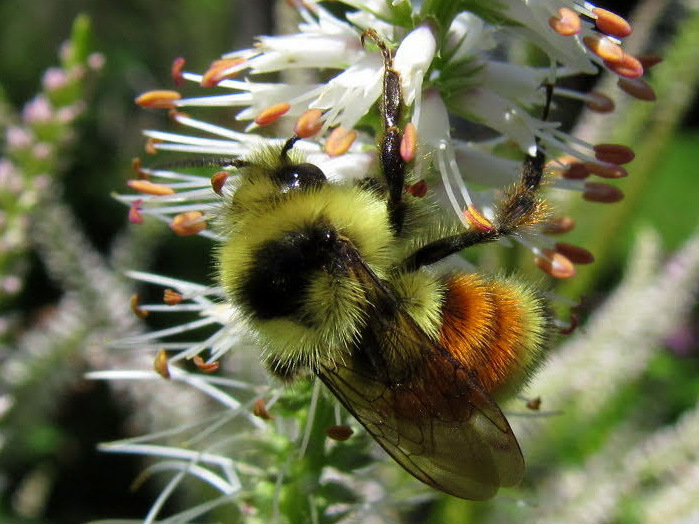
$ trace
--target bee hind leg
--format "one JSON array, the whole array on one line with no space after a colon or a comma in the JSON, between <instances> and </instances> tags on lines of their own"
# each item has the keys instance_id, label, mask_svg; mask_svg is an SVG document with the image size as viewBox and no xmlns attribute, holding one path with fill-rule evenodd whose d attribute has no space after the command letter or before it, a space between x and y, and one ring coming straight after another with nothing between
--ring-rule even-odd
<instances>
[{"instance_id":1,"label":"bee hind leg","mask_svg":"<svg viewBox=\"0 0 699 524\"><path fill-rule=\"evenodd\" d=\"M432 264L464 249L477 244L494 241L505 236L514 235L543 221L548 216L548 207L538 194L544 178L545 156L540 146L540 140L538 136L535 141L537 150L534 156L526 156L522 165L520 177L516 184L505 192L502 198L495 203L495 216L493 221L489 221L476 210L470 207L464 212L472 227L460 234L447 237L431 242L417 250L403 261L402 267L410 271ZM546 92L546 100L542 120L547 120L554 87L550 84L545 84Z\"/></svg>"}]
</instances>

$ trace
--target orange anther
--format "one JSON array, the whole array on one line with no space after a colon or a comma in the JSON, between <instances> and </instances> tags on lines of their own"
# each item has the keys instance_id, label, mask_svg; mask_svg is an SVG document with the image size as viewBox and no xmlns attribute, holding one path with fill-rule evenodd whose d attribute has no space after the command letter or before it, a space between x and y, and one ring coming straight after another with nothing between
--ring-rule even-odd
<instances>
[{"instance_id":1,"label":"orange anther","mask_svg":"<svg viewBox=\"0 0 699 524\"><path fill-rule=\"evenodd\" d=\"M484 231L492 231L494 227L492 223L476 208L472 205L468 205L466 210L462 213L468 224L477 229Z\"/></svg>"},{"instance_id":2,"label":"orange anther","mask_svg":"<svg viewBox=\"0 0 699 524\"><path fill-rule=\"evenodd\" d=\"M607 113L612 112L615 108L614 102L607 96L601 93L593 91L587 94L586 107L592 111L600 113Z\"/></svg>"},{"instance_id":3,"label":"orange anther","mask_svg":"<svg viewBox=\"0 0 699 524\"><path fill-rule=\"evenodd\" d=\"M574 229L576 223L574 219L570 217L561 216L563 217L553 217L548 220L543 227L542 230L545 234L553 235L562 234L569 232Z\"/></svg>"},{"instance_id":4,"label":"orange anther","mask_svg":"<svg viewBox=\"0 0 699 524\"><path fill-rule=\"evenodd\" d=\"M603 183L587 182L584 189L583 198L588 201L602 203L616 203L624 198L623 192L618 187Z\"/></svg>"},{"instance_id":5,"label":"orange anther","mask_svg":"<svg viewBox=\"0 0 699 524\"><path fill-rule=\"evenodd\" d=\"M213 189L216 194L222 195L222 190L228 178L229 174L227 171L217 171L211 178L211 184Z\"/></svg>"},{"instance_id":6,"label":"orange anther","mask_svg":"<svg viewBox=\"0 0 699 524\"><path fill-rule=\"evenodd\" d=\"M171 289L164 289L163 300L167 305L175 305L181 303L183 300L183 295Z\"/></svg>"},{"instance_id":7,"label":"orange anther","mask_svg":"<svg viewBox=\"0 0 699 524\"><path fill-rule=\"evenodd\" d=\"M409 162L414 159L417 149L417 142L418 136L416 127L412 122L408 122L405 127L400 145L400 153L401 157L405 162Z\"/></svg>"},{"instance_id":8,"label":"orange anther","mask_svg":"<svg viewBox=\"0 0 699 524\"><path fill-rule=\"evenodd\" d=\"M139 179L149 179L149 174L143 170L142 166L142 162L140 157L134 157L131 162L131 166L137 175Z\"/></svg>"},{"instance_id":9,"label":"orange anther","mask_svg":"<svg viewBox=\"0 0 699 524\"><path fill-rule=\"evenodd\" d=\"M170 223L170 227L174 233L180 236L189 236L197 234L205 229L206 229L206 223L201 212L197 211L191 211L176 215Z\"/></svg>"},{"instance_id":10,"label":"orange anther","mask_svg":"<svg viewBox=\"0 0 699 524\"><path fill-rule=\"evenodd\" d=\"M181 99L181 95L177 91L167 90L155 90L144 93L135 99L135 103L143 107L152 108L161 108L170 109L176 107L176 101Z\"/></svg>"},{"instance_id":11,"label":"orange anther","mask_svg":"<svg viewBox=\"0 0 699 524\"><path fill-rule=\"evenodd\" d=\"M603 60L612 63L618 62L622 60L624 54L622 48L608 37L599 35L590 35L583 37L583 42L589 50Z\"/></svg>"},{"instance_id":12,"label":"orange anther","mask_svg":"<svg viewBox=\"0 0 699 524\"><path fill-rule=\"evenodd\" d=\"M535 259L535 264L546 273L557 279L566 279L574 276L576 272L573 263L563 255L551 249L542 249L542 256L537 256Z\"/></svg>"},{"instance_id":13,"label":"orange anther","mask_svg":"<svg viewBox=\"0 0 699 524\"><path fill-rule=\"evenodd\" d=\"M209 67L202 77L201 84L204 87L214 87L223 80L228 78L232 78L240 72L240 68L235 68L246 60L242 58L234 58L232 59L222 59L214 61Z\"/></svg>"},{"instance_id":14,"label":"orange anther","mask_svg":"<svg viewBox=\"0 0 699 524\"><path fill-rule=\"evenodd\" d=\"M565 7L561 7L558 12L558 17L550 17L548 22L550 27L559 34L563 36L572 36L581 32L581 20L578 14L574 11Z\"/></svg>"},{"instance_id":15,"label":"orange anther","mask_svg":"<svg viewBox=\"0 0 699 524\"><path fill-rule=\"evenodd\" d=\"M181 119L185 118L189 118L189 114L185 112L175 109L170 109L168 112L168 117L172 120L178 123L179 123Z\"/></svg>"},{"instance_id":16,"label":"orange anther","mask_svg":"<svg viewBox=\"0 0 699 524\"><path fill-rule=\"evenodd\" d=\"M350 427L343 425L337 425L326 428L326 435L330 438L337 441L345 441L349 439L353 435L354 431Z\"/></svg>"},{"instance_id":17,"label":"orange anther","mask_svg":"<svg viewBox=\"0 0 699 524\"><path fill-rule=\"evenodd\" d=\"M590 173L601 177L610 179L623 178L628 177L628 172L621 166L614 164L606 164L595 162L585 162L584 164Z\"/></svg>"},{"instance_id":18,"label":"orange anther","mask_svg":"<svg viewBox=\"0 0 699 524\"><path fill-rule=\"evenodd\" d=\"M155 146L163 141L159 139L149 138L146 142L145 149L146 153L153 155L158 153L158 148Z\"/></svg>"},{"instance_id":19,"label":"orange anther","mask_svg":"<svg viewBox=\"0 0 699 524\"><path fill-rule=\"evenodd\" d=\"M149 312L141 308L139 302L140 302L140 298L138 294L135 294L130 297L130 309L137 317L141 319L145 319L149 314Z\"/></svg>"},{"instance_id":20,"label":"orange anther","mask_svg":"<svg viewBox=\"0 0 699 524\"><path fill-rule=\"evenodd\" d=\"M158 184L145 180L138 180L132 179L127 181L127 185L134 190L140 193L161 196L173 194L175 191L171 188L162 184Z\"/></svg>"},{"instance_id":21,"label":"orange anther","mask_svg":"<svg viewBox=\"0 0 699 524\"><path fill-rule=\"evenodd\" d=\"M343 127L337 127L331 132L326 141L325 146L325 151L331 156L339 156L347 152L354 142L357 136L357 132L351 129L347 129Z\"/></svg>"},{"instance_id":22,"label":"orange anther","mask_svg":"<svg viewBox=\"0 0 699 524\"><path fill-rule=\"evenodd\" d=\"M291 106L289 103L283 102L270 106L263 110L255 117L254 122L261 126L269 125L275 122L290 110Z\"/></svg>"},{"instance_id":23,"label":"orange anther","mask_svg":"<svg viewBox=\"0 0 699 524\"><path fill-rule=\"evenodd\" d=\"M143 223L143 217L141 213L141 209L142 201L141 199L137 199L132 202L130 206L128 216L129 222L136 224L140 224Z\"/></svg>"},{"instance_id":24,"label":"orange anther","mask_svg":"<svg viewBox=\"0 0 699 524\"><path fill-rule=\"evenodd\" d=\"M635 158L635 154L631 148L620 144L598 144L594 146L595 158L601 161L621 165L629 163Z\"/></svg>"},{"instance_id":25,"label":"orange anther","mask_svg":"<svg viewBox=\"0 0 699 524\"><path fill-rule=\"evenodd\" d=\"M597 18L595 22L596 28L608 35L619 38L623 38L629 36L632 31L631 25L623 18L607 10L600 8L593 8L592 12Z\"/></svg>"},{"instance_id":26,"label":"orange anther","mask_svg":"<svg viewBox=\"0 0 699 524\"><path fill-rule=\"evenodd\" d=\"M192 359L193 362L199 370L205 373L211 373L217 371L220 367L220 362L218 361L208 363L204 361L202 357L196 354Z\"/></svg>"},{"instance_id":27,"label":"orange anther","mask_svg":"<svg viewBox=\"0 0 699 524\"><path fill-rule=\"evenodd\" d=\"M166 379L170 379L170 374L169 370L167 353L164 349L160 349L157 353L153 363L154 370L162 377Z\"/></svg>"},{"instance_id":28,"label":"orange anther","mask_svg":"<svg viewBox=\"0 0 699 524\"><path fill-rule=\"evenodd\" d=\"M428 186L425 180L419 180L419 181L406 187L406 192L417 198L421 198L426 195Z\"/></svg>"},{"instance_id":29,"label":"orange anther","mask_svg":"<svg viewBox=\"0 0 699 524\"><path fill-rule=\"evenodd\" d=\"M584 248L571 244L559 242L555 244L555 251L563 255L569 260L575 264L589 264L595 261L594 255Z\"/></svg>"},{"instance_id":30,"label":"orange anther","mask_svg":"<svg viewBox=\"0 0 699 524\"><path fill-rule=\"evenodd\" d=\"M313 136L319 132L323 125L322 117L324 113L319 109L309 109L300 116L296 122L294 129L295 134L301 138L308 138Z\"/></svg>"},{"instance_id":31,"label":"orange anther","mask_svg":"<svg viewBox=\"0 0 699 524\"><path fill-rule=\"evenodd\" d=\"M617 62L612 62L606 61L604 62L607 67L619 76L629 78L637 78L643 75L644 71L642 64L637 58L631 55L624 53L622 59Z\"/></svg>"},{"instance_id":32,"label":"orange anther","mask_svg":"<svg viewBox=\"0 0 699 524\"><path fill-rule=\"evenodd\" d=\"M654 90L646 82L641 79L620 78L617 83L621 89L628 94L639 100L646 101L656 101L656 96Z\"/></svg>"},{"instance_id":33,"label":"orange anther","mask_svg":"<svg viewBox=\"0 0 699 524\"><path fill-rule=\"evenodd\" d=\"M171 77L173 82L175 86L179 86L183 84L184 80L183 73L183 69L185 65L186 61L184 57L179 57L174 59L171 68Z\"/></svg>"},{"instance_id":34,"label":"orange anther","mask_svg":"<svg viewBox=\"0 0 699 524\"><path fill-rule=\"evenodd\" d=\"M259 398L254 402L253 409L253 414L258 417L264 420L272 420L274 419L267 410L265 402L263 398Z\"/></svg>"}]
</instances>

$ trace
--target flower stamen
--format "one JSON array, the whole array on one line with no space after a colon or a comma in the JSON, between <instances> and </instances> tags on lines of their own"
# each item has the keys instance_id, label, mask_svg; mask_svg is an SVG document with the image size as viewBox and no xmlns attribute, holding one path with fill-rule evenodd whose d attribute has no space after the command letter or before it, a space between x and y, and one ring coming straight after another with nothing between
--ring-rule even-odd
<instances>
[{"instance_id":1,"label":"flower stamen","mask_svg":"<svg viewBox=\"0 0 699 524\"><path fill-rule=\"evenodd\" d=\"M173 218L170 224L170 227L173 232L179 236L189 236L194 235L202 231L207 227L206 222L203 217L203 213L199 211L190 211L188 212L180 213Z\"/></svg>"},{"instance_id":2,"label":"flower stamen","mask_svg":"<svg viewBox=\"0 0 699 524\"><path fill-rule=\"evenodd\" d=\"M153 90L142 94L135 99L135 103L144 108L154 108L171 109L176 107L176 102L182 98L179 92L171 90Z\"/></svg>"}]
</instances>

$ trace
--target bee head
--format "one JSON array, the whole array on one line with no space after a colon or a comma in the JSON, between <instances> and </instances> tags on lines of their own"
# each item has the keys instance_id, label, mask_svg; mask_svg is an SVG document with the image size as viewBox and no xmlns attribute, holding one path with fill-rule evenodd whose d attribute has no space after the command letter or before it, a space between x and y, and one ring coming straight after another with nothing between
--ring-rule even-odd
<instances>
[{"instance_id":1,"label":"bee head","mask_svg":"<svg viewBox=\"0 0 699 524\"><path fill-rule=\"evenodd\" d=\"M316 188L322 186L327 180L321 169L315 165L307 162L297 163L288 163L280 165L277 169L271 172L271 179L278 185L280 193L286 193L290 191L306 190Z\"/></svg>"}]
</instances>

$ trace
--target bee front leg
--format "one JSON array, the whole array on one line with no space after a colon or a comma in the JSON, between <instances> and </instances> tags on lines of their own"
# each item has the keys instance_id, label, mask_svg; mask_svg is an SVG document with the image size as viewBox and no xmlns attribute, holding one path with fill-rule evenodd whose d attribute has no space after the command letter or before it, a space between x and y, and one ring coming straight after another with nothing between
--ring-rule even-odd
<instances>
[{"instance_id":1,"label":"bee front leg","mask_svg":"<svg viewBox=\"0 0 699 524\"><path fill-rule=\"evenodd\" d=\"M383 133L379 143L380 155L382 170L388 189L388 199L387 206L391 225L394 232L398 235L402 230L405 212L403 197L406 174L406 163L400 153L400 149L403 133L400 124L403 106L400 75L393 67L393 60L390 51L385 43L373 29L367 29L362 36L362 44L368 37L381 49L384 61L384 73L381 109L383 120Z\"/></svg>"}]
</instances>

